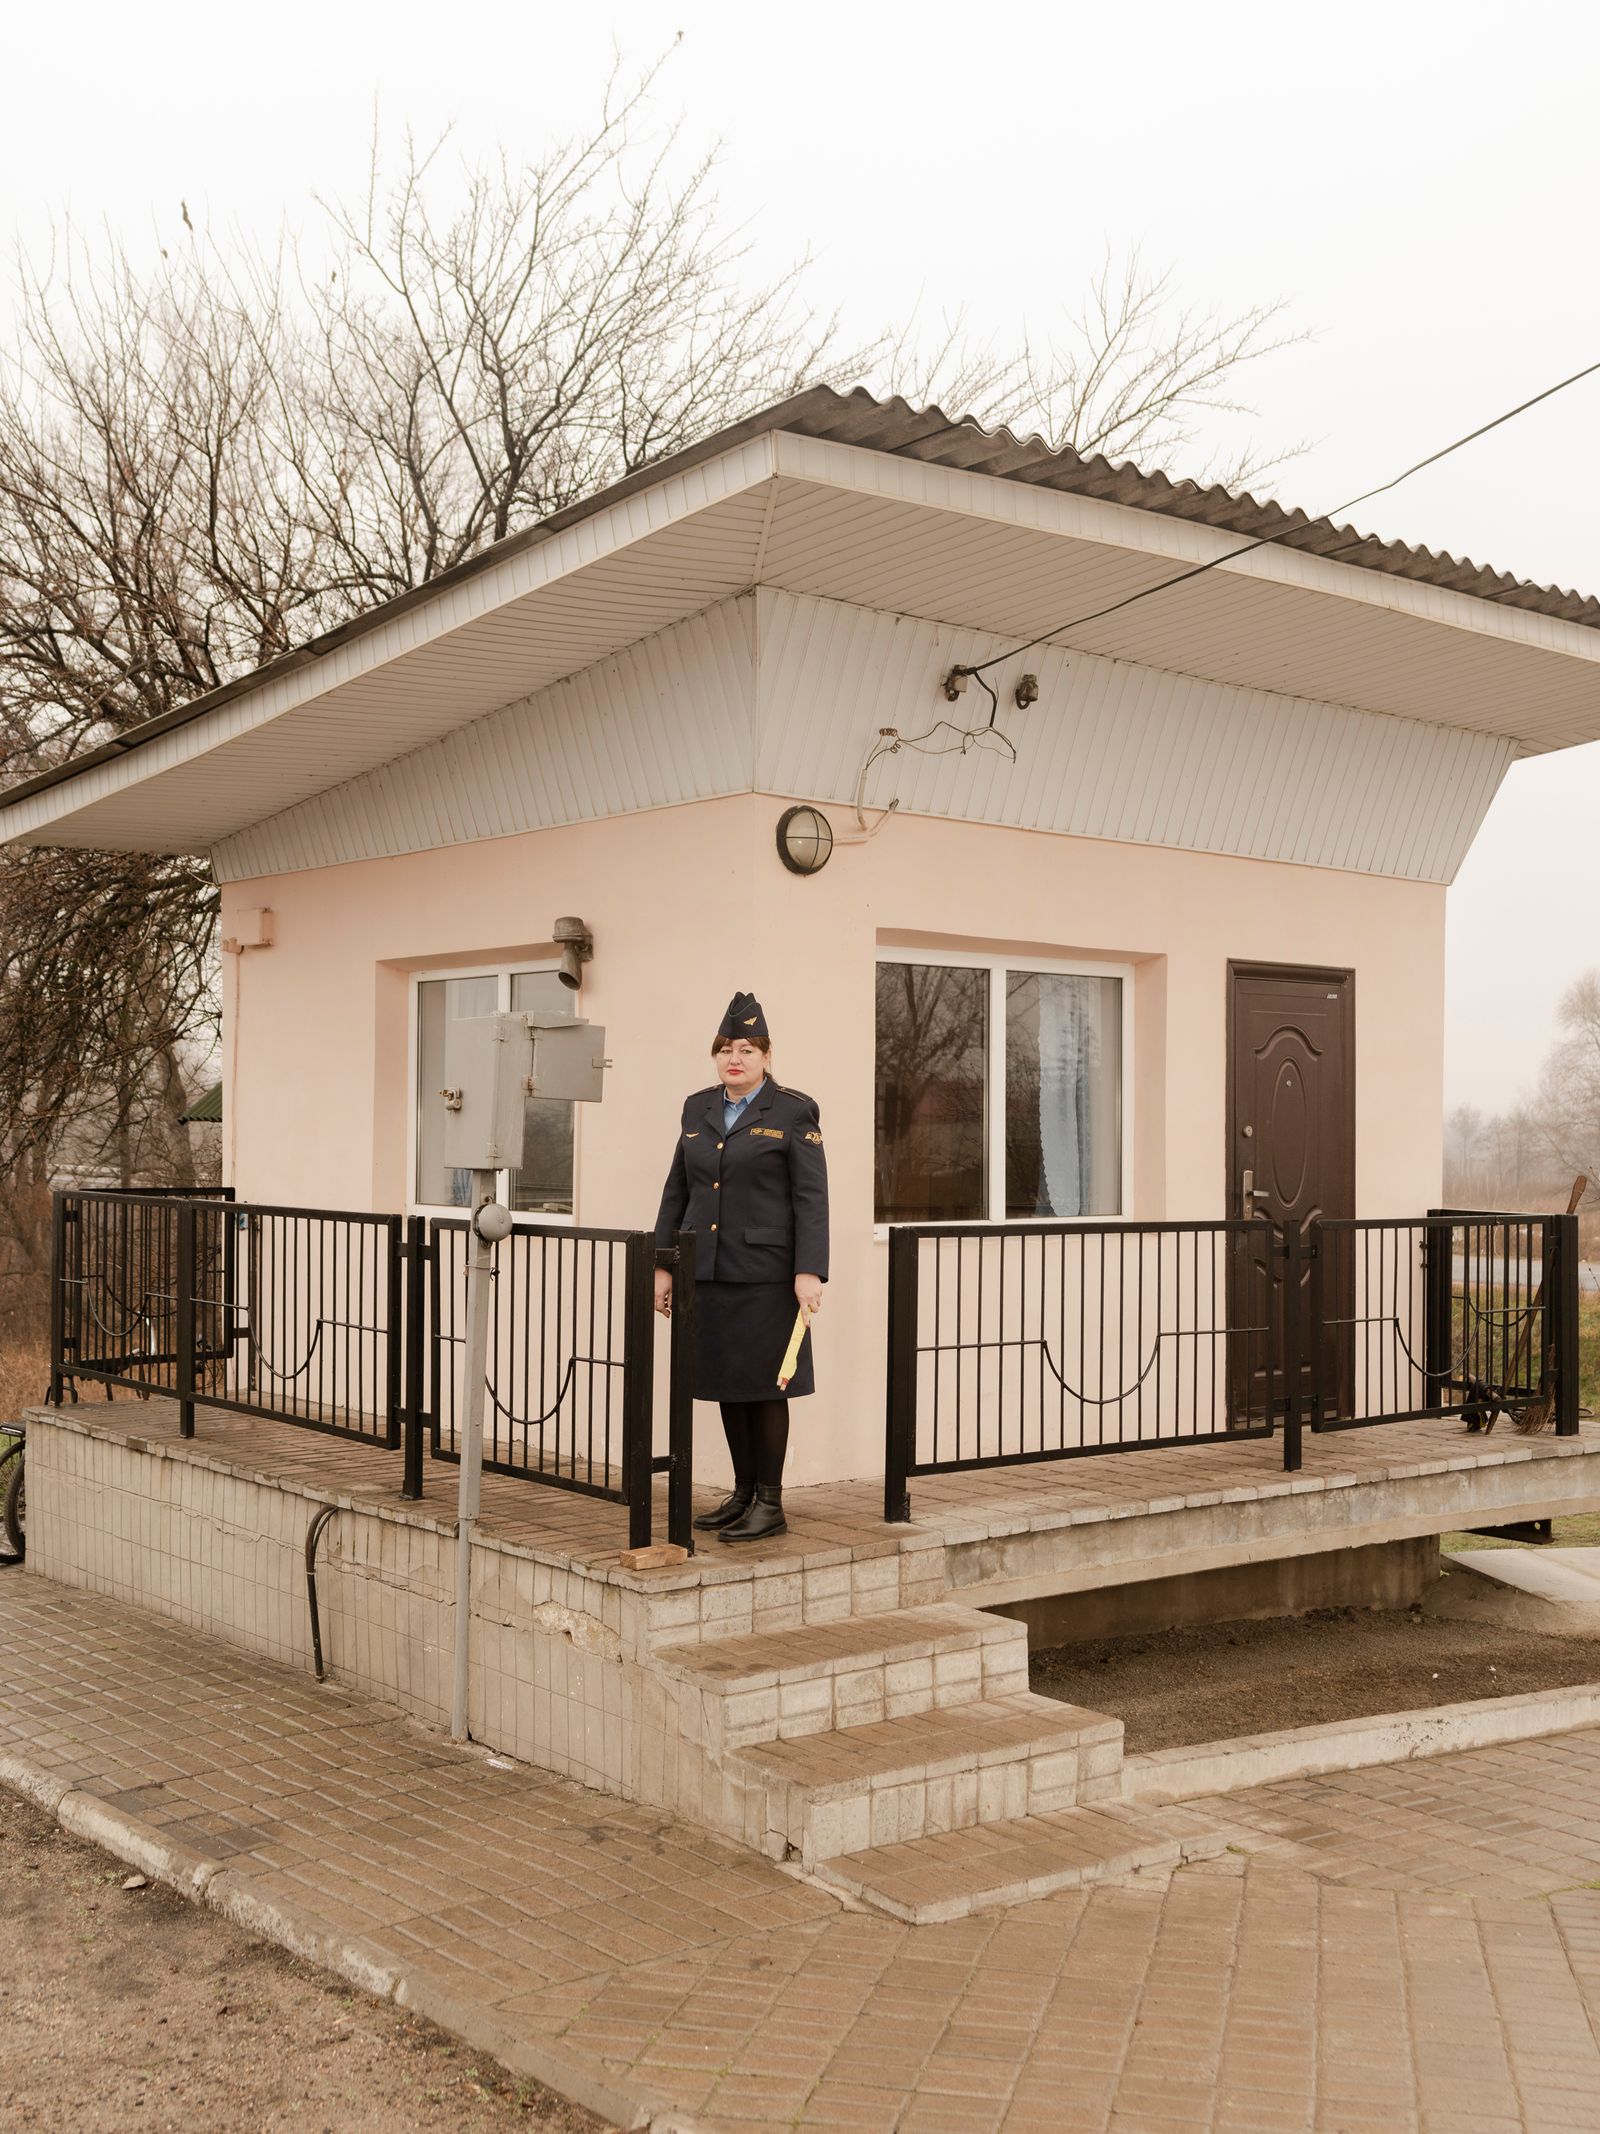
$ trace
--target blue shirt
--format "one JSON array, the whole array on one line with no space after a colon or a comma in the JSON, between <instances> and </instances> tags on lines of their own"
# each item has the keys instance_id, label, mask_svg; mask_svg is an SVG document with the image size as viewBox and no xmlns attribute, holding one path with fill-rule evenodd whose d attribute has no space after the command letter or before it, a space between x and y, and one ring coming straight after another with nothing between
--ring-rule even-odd
<instances>
[{"instance_id":1,"label":"blue shirt","mask_svg":"<svg viewBox=\"0 0 1600 2134\"><path fill-rule=\"evenodd\" d=\"M764 1084L764 1078L754 1088L737 1098L725 1089L723 1107L725 1133L731 1132L748 1106Z\"/></svg>"}]
</instances>

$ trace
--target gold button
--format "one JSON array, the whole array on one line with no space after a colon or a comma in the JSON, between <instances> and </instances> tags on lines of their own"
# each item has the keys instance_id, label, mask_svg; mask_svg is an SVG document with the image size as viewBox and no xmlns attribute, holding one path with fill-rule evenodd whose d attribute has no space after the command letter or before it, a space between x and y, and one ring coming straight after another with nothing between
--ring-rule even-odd
<instances>
[{"instance_id":1,"label":"gold button","mask_svg":"<svg viewBox=\"0 0 1600 2134\"><path fill-rule=\"evenodd\" d=\"M720 1190L720 1181L714 1181L713 1190Z\"/></svg>"},{"instance_id":2,"label":"gold button","mask_svg":"<svg viewBox=\"0 0 1600 2134\"><path fill-rule=\"evenodd\" d=\"M718 1225L714 1222L709 1226L713 1232L717 1229Z\"/></svg>"},{"instance_id":3,"label":"gold button","mask_svg":"<svg viewBox=\"0 0 1600 2134\"><path fill-rule=\"evenodd\" d=\"M716 1146L719 1151L723 1150L724 1144L720 1140Z\"/></svg>"}]
</instances>

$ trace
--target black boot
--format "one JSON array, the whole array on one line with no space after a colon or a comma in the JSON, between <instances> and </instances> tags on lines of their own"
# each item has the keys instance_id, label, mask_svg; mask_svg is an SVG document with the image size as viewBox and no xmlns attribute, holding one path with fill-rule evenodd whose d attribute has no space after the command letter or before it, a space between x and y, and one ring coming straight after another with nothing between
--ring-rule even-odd
<instances>
[{"instance_id":1,"label":"black boot","mask_svg":"<svg viewBox=\"0 0 1600 2134\"><path fill-rule=\"evenodd\" d=\"M739 1521L722 1527L718 1538L724 1542L739 1542L757 1540L788 1531L783 1509L781 1485L761 1483L756 1486L754 1501Z\"/></svg>"},{"instance_id":2,"label":"black boot","mask_svg":"<svg viewBox=\"0 0 1600 2134\"><path fill-rule=\"evenodd\" d=\"M696 1517L693 1521L694 1528L703 1531L713 1531L729 1526L742 1517L751 1505L755 1494L754 1484L736 1483L732 1493L714 1510Z\"/></svg>"}]
</instances>

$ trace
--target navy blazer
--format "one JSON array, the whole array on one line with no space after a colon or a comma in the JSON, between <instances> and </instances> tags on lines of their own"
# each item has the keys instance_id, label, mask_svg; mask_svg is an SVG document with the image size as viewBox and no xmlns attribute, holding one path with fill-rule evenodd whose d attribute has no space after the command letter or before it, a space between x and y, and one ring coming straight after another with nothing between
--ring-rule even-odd
<instances>
[{"instance_id":1,"label":"navy blazer","mask_svg":"<svg viewBox=\"0 0 1600 2134\"><path fill-rule=\"evenodd\" d=\"M828 1278L829 1250L827 1175L817 1104L809 1096L776 1085L769 1075L730 1133L724 1129L724 1093L720 1086L693 1094L684 1103L680 1135L654 1230L657 1245L671 1245L678 1229L693 1228L697 1280L744 1283L789 1281L800 1272Z\"/></svg>"}]
</instances>

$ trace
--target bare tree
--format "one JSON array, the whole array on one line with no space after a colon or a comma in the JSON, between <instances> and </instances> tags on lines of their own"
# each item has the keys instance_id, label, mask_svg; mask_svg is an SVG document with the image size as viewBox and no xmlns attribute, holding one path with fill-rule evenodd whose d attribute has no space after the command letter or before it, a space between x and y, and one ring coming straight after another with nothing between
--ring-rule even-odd
<instances>
[{"instance_id":1,"label":"bare tree","mask_svg":"<svg viewBox=\"0 0 1600 2134\"><path fill-rule=\"evenodd\" d=\"M1010 345L975 339L965 314L945 324L930 342L912 325L893 338L880 361L891 388L914 402L937 401L992 426L1034 427L1055 447L1069 446L1084 457L1099 455L1236 486L1281 465L1304 448L1299 443L1263 456L1250 451L1221 464L1196 446L1220 417L1253 416L1257 410L1240 394L1245 374L1307 336L1288 328L1284 303L1268 301L1229 315L1176 303L1171 272L1150 270L1137 250L1120 261L1107 254L1079 310L1067 315L1042 349L1024 332Z\"/></svg>"},{"instance_id":2,"label":"bare tree","mask_svg":"<svg viewBox=\"0 0 1600 2134\"><path fill-rule=\"evenodd\" d=\"M739 248L719 234L704 166L674 181L663 152L640 165L629 135L650 75L608 99L593 132L528 166L469 174L463 199L441 210L441 152L410 155L392 187L374 170L360 209L330 209L330 262L302 276L292 253L228 258L199 238L144 269L122 248L98 254L67 228L48 262L23 261L16 341L0 362L0 776L61 764L433 576L517 528L785 392L832 357L833 331L804 312L792 276L755 290L742 285ZM182 1061L216 1007L207 977L215 898L203 861L42 851L0 864L0 919L9 958L0 982L0 1087L13 1165L68 1123L77 1143L102 1126L116 1174L137 1142L167 1176L185 1138L142 1129L182 1110Z\"/></svg>"},{"instance_id":3,"label":"bare tree","mask_svg":"<svg viewBox=\"0 0 1600 2134\"><path fill-rule=\"evenodd\" d=\"M1566 1171L1585 1175L1600 1183L1600 970L1591 970L1577 980L1563 997L1558 1011L1564 1033L1549 1053L1540 1082L1538 1105L1540 1128L1547 1146Z\"/></svg>"},{"instance_id":4,"label":"bare tree","mask_svg":"<svg viewBox=\"0 0 1600 2134\"><path fill-rule=\"evenodd\" d=\"M1473 1204L1484 1197L1483 1164L1486 1124L1483 1112L1471 1105L1459 1105L1449 1114L1445 1123L1445 1166L1453 1199L1465 1205Z\"/></svg>"},{"instance_id":5,"label":"bare tree","mask_svg":"<svg viewBox=\"0 0 1600 2134\"><path fill-rule=\"evenodd\" d=\"M149 264L63 229L48 260L22 262L14 344L0 355L0 777L60 764L457 565L489 544L819 376L842 385L865 373L917 394L938 390L989 420L1030 418L1082 450L1177 451L1200 423L1233 404L1233 377L1282 343L1273 306L1226 320L1169 314L1167 285L1133 263L1098 280L1076 334L1050 355L960 355L952 338L917 370L907 336L852 353L808 310L799 272L751 287L739 241L723 233L704 162L680 177L674 149L638 143L653 68L628 87L613 83L592 128L532 162L453 172L447 146L408 151L392 183L375 151L364 200L327 208L323 237L305 250L222 250L196 234ZM66 1137L118 1176L183 1165L183 1075L212 1028L215 893L203 858L36 852L0 861L0 1104L13 1166L43 1163Z\"/></svg>"}]
</instances>

